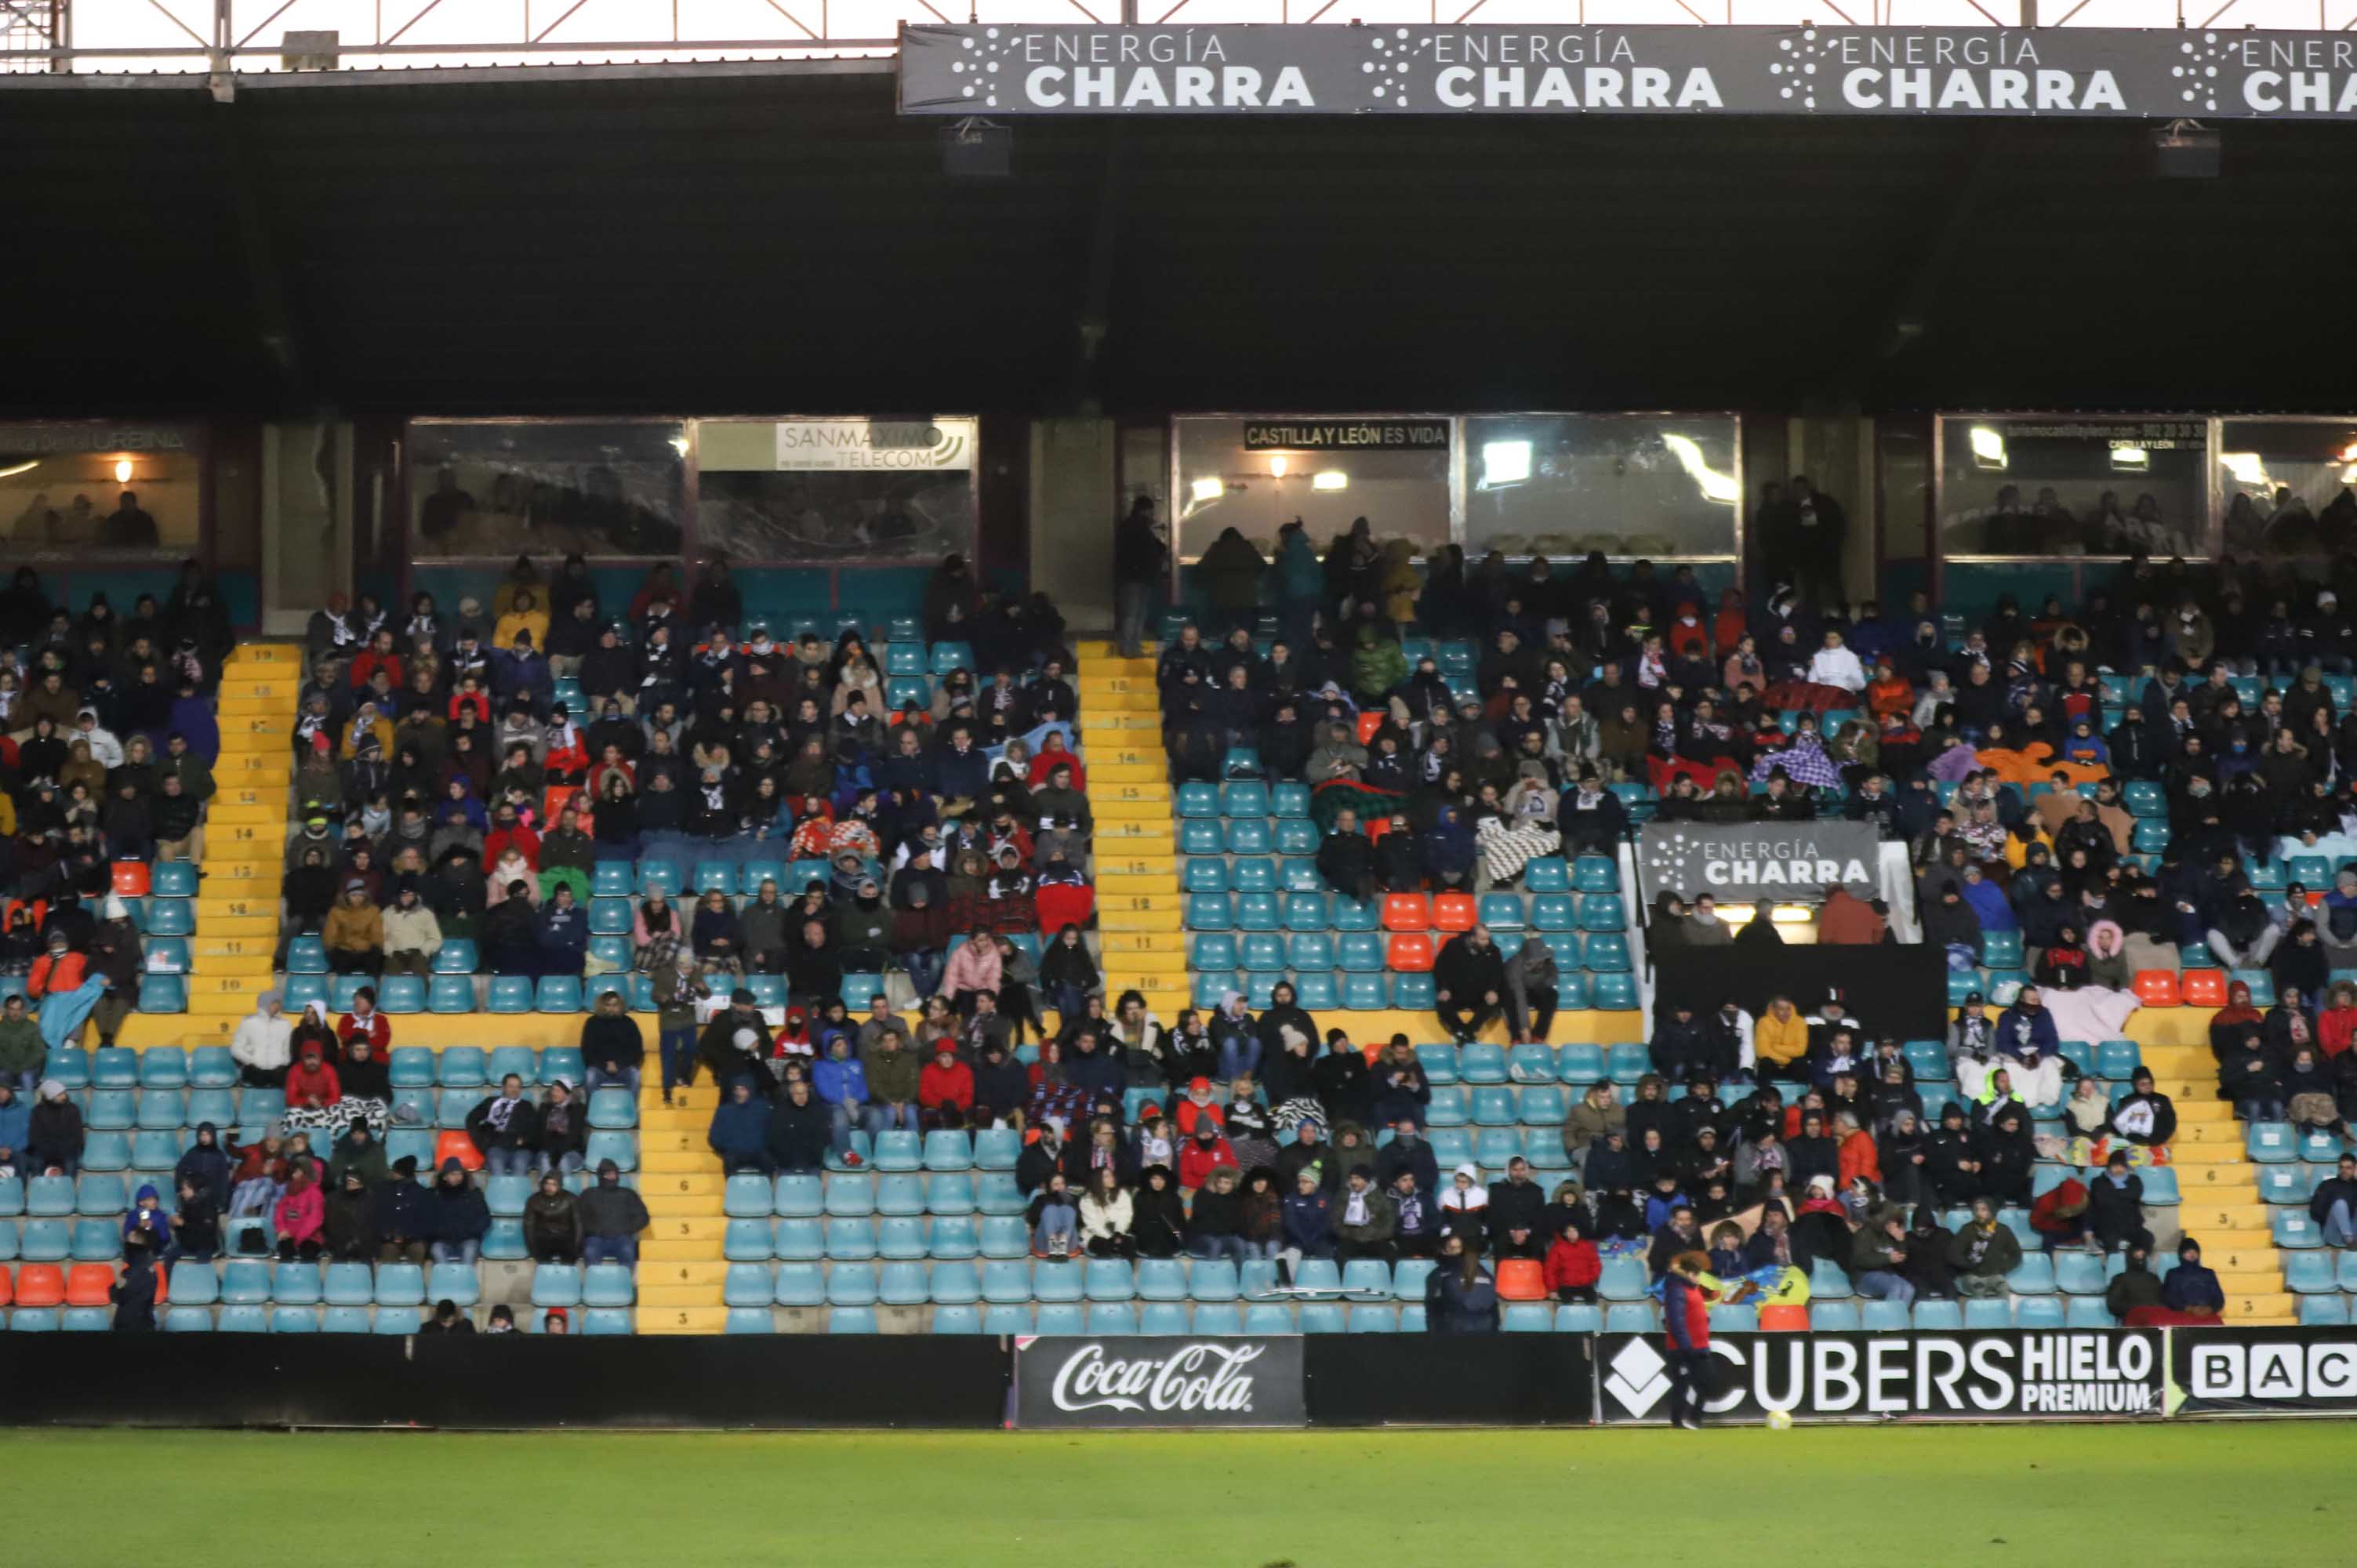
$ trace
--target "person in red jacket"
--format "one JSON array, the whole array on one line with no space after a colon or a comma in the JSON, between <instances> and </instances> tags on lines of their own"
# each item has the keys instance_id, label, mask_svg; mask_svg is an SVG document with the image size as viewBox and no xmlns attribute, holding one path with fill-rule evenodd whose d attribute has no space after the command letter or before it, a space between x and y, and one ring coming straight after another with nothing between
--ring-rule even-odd
<instances>
[{"instance_id":1,"label":"person in red jacket","mask_svg":"<svg viewBox=\"0 0 2357 1568\"><path fill-rule=\"evenodd\" d=\"M45 954L34 961L27 979L27 994L38 1002L50 995L68 993L79 989L89 978L88 961L83 954L70 950L68 934L61 929L50 932Z\"/></svg>"},{"instance_id":2,"label":"person in red jacket","mask_svg":"<svg viewBox=\"0 0 2357 1568\"><path fill-rule=\"evenodd\" d=\"M373 987L362 986L355 992L352 1011L339 1021L335 1033L342 1053L348 1055L355 1040L365 1037L370 1043L373 1056L380 1061L389 1060L391 1047L391 1031L388 1018L376 1008L376 995Z\"/></svg>"},{"instance_id":3,"label":"person in red jacket","mask_svg":"<svg viewBox=\"0 0 2357 1568\"><path fill-rule=\"evenodd\" d=\"M496 866L509 848L512 847L535 872L539 869L541 844L540 836L529 826L520 822L513 805L503 801L498 809L493 827L485 839L482 862L486 866Z\"/></svg>"},{"instance_id":4,"label":"person in red jacket","mask_svg":"<svg viewBox=\"0 0 2357 1568\"><path fill-rule=\"evenodd\" d=\"M2030 1227L2040 1236L2044 1252L2050 1256L2061 1245L2093 1245L2088 1235L2090 1192L2076 1177L2068 1177L2036 1199L2031 1208Z\"/></svg>"},{"instance_id":5,"label":"person in red jacket","mask_svg":"<svg viewBox=\"0 0 2357 1568\"><path fill-rule=\"evenodd\" d=\"M2327 1059L2336 1058L2357 1041L2357 987L2341 981L2330 987L2330 1006L2319 1015L2316 1033L2319 1047Z\"/></svg>"},{"instance_id":6,"label":"person in red jacket","mask_svg":"<svg viewBox=\"0 0 2357 1568\"><path fill-rule=\"evenodd\" d=\"M1222 1166L1238 1168L1239 1165L1232 1147L1215 1124L1206 1121L1198 1123L1194 1136L1185 1141L1179 1154L1179 1185L1183 1192L1190 1194L1200 1189L1213 1169Z\"/></svg>"},{"instance_id":7,"label":"person in red jacket","mask_svg":"<svg viewBox=\"0 0 2357 1568\"><path fill-rule=\"evenodd\" d=\"M322 1110L340 1102L342 1095L339 1076L335 1068L324 1061L317 1043L306 1046L300 1059L289 1072L285 1084L285 1102L289 1107Z\"/></svg>"},{"instance_id":8,"label":"person in red jacket","mask_svg":"<svg viewBox=\"0 0 2357 1568\"><path fill-rule=\"evenodd\" d=\"M972 1116L975 1084L972 1069L957 1057L953 1042L945 1036L938 1042L934 1059L921 1069L919 1079L919 1102L925 1124L928 1128L963 1128Z\"/></svg>"},{"instance_id":9,"label":"person in red jacket","mask_svg":"<svg viewBox=\"0 0 2357 1568\"><path fill-rule=\"evenodd\" d=\"M1559 1303L1595 1303L1598 1300L1597 1287L1601 1273L1601 1260L1597 1247L1582 1234L1581 1222L1576 1219L1565 1227L1549 1247L1544 1261L1544 1277L1546 1285Z\"/></svg>"},{"instance_id":10,"label":"person in red jacket","mask_svg":"<svg viewBox=\"0 0 2357 1568\"><path fill-rule=\"evenodd\" d=\"M1204 1121L1220 1132L1224 1133L1224 1112L1213 1099L1211 1084L1209 1077L1198 1076L1189 1081L1185 1093L1176 1106L1175 1114L1178 1133L1183 1138L1191 1138Z\"/></svg>"},{"instance_id":11,"label":"person in red jacket","mask_svg":"<svg viewBox=\"0 0 2357 1568\"><path fill-rule=\"evenodd\" d=\"M1706 1369L1710 1359L1708 1312L1713 1293L1702 1282L1707 1275L1708 1255L1696 1250L1675 1254L1663 1280L1670 1424L1692 1430L1701 1430L1700 1408L1707 1396Z\"/></svg>"}]
</instances>

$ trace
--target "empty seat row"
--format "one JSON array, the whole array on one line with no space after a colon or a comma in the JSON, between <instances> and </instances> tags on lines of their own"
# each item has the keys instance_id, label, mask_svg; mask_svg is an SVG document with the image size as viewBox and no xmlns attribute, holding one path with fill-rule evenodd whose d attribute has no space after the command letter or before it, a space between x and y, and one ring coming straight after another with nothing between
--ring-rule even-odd
<instances>
[{"instance_id":1,"label":"empty seat row","mask_svg":"<svg viewBox=\"0 0 2357 1568\"><path fill-rule=\"evenodd\" d=\"M1302 869L1308 862L1287 863L1281 893L1273 871L1266 885L1236 890L1225 862L1189 861L1189 866L1214 867L1221 886L1186 889L1185 927L1191 931L1244 931L1453 933L1483 922L1495 930L1516 933L1528 929L1626 936L1626 909L1619 895L1534 894L1527 913L1520 894L1390 894L1374 900L1361 900L1327 891ZM1266 861L1236 862L1256 883L1269 868Z\"/></svg>"},{"instance_id":2,"label":"empty seat row","mask_svg":"<svg viewBox=\"0 0 2357 1568\"><path fill-rule=\"evenodd\" d=\"M1329 1009L1433 1011L1437 1001L1437 986L1431 972L1333 973L1329 972L1290 972L1211 971L1196 973L1190 983L1189 1004L1201 1010L1216 1007L1229 990L1243 993L1252 1009L1266 1008L1271 1003L1275 986L1280 983L1294 985L1298 1004L1311 1011ZM1628 973L1589 973L1575 971L1558 975L1558 1006L1565 1010L1634 1010L1640 1004L1634 977Z\"/></svg>"}]
</instances>

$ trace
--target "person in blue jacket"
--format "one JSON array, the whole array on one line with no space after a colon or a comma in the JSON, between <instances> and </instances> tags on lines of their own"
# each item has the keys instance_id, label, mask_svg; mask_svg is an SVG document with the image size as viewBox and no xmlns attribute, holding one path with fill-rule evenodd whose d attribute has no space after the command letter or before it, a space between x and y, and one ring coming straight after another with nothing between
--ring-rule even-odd
<instances>
[{"instance_id":1,"label":"person in blue jacket","mask_svg":"<svg viewBox=\"0 0 2357 1568\"><path fill-rule=\"evenodd\" d=\"M1435 1334L1492 1333L1500 1328L1501 1314L1495 1283L1476 1251L1468 1248L1462 1236L1452 1231L1442 1238L1438 1256L1426 1281L1426 1331Z\"/></svg>"},{"instance_id":2,"label":"person in blue jacket","mask_svg":"<svg viewBox=\"0 0 2357 1568\"><path fill-rule=\"evenodd\" d=\"M2179 1262L2163 1280L2161 1298L2163 1306L2177 1313L2196 1316L2219 1317L2225 1305L2225 1296L2216 1273L2201 1264L2201 1250L2198 1241L2189 1237L2180 1240L2178 1250Z\"/></svg>"},{"instance_id":3,"label":"person in blue jacket","mask_svg":"<svg viewBox=\"0 0 2357 1568\"><path fill-rule=\"evenodd\" d=\"M25 1147L29 1130L30 1106L25 1102L14 1082L0 1080L0 1165L13 1166L20 1176L33 1173L27 1170Z\"/></svg>"},{"instance_id":4,"label":"person in blue jacket","mask_svg":"<svg viewBox=\"0 0 2357 1568\"><path fill-rule=\"evenodd\" d=\"M728 1086L727 1096L716 1108L708 1132L708 1143L720 1159L726 1175L747 1171L772 1176L776 1172L768 1149L769 1104L754 1097L752 1082L741 1076Z\"/></svg>"},{"instance_id":5,"label":"person in blue jacket","mask_svg":"<svg viewBox=\"0 0 2357 1568\"><path fill-rule=\"evenodd\" d=\"M826 1056L815 1064L813 1076L813 1087L829 1112L834 1150L846 1164L856 1165L860 1160L851 1143L852 1133L866 1125L866 1109L870 1097L862 1063L851 1054L852 1037L842 1032L829 1038Z\"/></svg>"},{"instance_id":6,"label":"person in blue jacket","mask_svg":"<svg viewBox=\"0 0 2357 1568\"><path fill-rule=\"evenodd\" d=\"M1985 875L1976 864L1967 864L1960 886L1962 897L1978 918L1983 934L2018 930L2019 922L2004 889Z\"/></svg>"},{"instance_id":7,"label":"person in blue jacket","mask_svg":"<svg viewBox=\"0 0 2357 1568\"><path fill-rule=\"evenodd\" d=\"M584 969L588 935L587 909L576 902L571 886L560 883L537 918L537 935L541 960L540 974L579 976Z\"/></svg>"}]
</instances>

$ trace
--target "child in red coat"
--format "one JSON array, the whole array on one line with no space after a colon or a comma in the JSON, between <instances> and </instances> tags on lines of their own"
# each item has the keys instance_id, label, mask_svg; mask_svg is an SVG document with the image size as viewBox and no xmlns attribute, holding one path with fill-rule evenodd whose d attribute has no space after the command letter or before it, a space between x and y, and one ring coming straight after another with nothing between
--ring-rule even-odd
<instances>
[{"instance_id":1,"label":"child in red coat","mask_svg":"<svg viewBox=\"0 0 2357 1568\"><path fill-rule=\"evenodd\" d=\"M1580 1222L1575 1219L1551 1242L1544 1259L1544 1283L1559 1303L1597 1303L1597 1287L1601 1273L1601 1260L1596 1245L1583 1236Z\"/></svg>"}]
</instances>

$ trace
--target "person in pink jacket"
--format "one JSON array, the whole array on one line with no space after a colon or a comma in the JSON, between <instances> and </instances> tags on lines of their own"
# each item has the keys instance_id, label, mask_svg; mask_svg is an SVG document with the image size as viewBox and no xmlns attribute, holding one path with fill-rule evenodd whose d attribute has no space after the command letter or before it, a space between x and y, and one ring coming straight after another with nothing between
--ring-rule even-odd
<instances>
[{"instance_id":1,"label":"person in pink jacket","mask_svg":"<svg viewBox=\"0 0 2357 1568\"><path fill-rule=\"evenodd\" d=\"M962 1017L972 1018L974 996L985 993L996 997L1002 983L1002 961L996 943L986 937L969 938L949 957L937 994L952 999Z\"/></svg>"},{"instance_id":2,"label":"person in pink jacket","mask_svg":"<svg viewBox=\"0 0 2357 1568\"><path fill-rule=\"evenodd\" d=\"M287 1187L275 1206L273 1218L278 1239L278 1257L284 1261L317 1261L322 1250L321 1235L324 1223L324 1201L310 1161L304 1160L292 1163Z\"/></svg>"}]
</instances>

